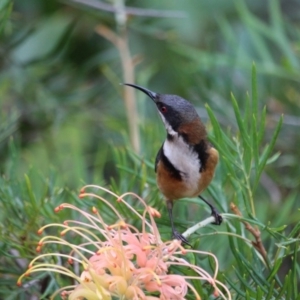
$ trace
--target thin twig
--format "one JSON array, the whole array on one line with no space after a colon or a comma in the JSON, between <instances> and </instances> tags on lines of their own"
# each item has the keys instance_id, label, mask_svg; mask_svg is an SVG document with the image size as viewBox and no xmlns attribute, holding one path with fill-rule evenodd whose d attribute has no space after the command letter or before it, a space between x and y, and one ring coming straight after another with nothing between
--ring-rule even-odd
<instances>
[{"instance_id":1,"label":"thin twig","mask_svg":"<svg viewBox=\"0 0 300 300\"><path fill-rule=\"evenodd\" d=\"M187 18L187 14L185 12L179 11L164 10L148 9L144 9L133 7L127 7L126 6L125 11L127 15L132 15L148 17L167 18ZM67 2L71 2L84 5L100 10L116 13L117 11L115 6L100 1L92 0L72 0Z\"/></svg>"},{"instance_id":2,"label":"thin twig","mask_svg":"<svg viewBox=\"0 0 300 300\"><path fill-rule=\"evenodd\" d=\"M261 233L259 229L257 227L255 228L249 223L246 221L241 220L241 222L245 225L245 229L249 231L253 236L255 239L256 240L251 242L255 249L260 253L267 264L268 265L269 263L266 250L265 249L262 242L261 237ZM231 210L233 211L235 215L242 217L242 214L238 208L234 203L231 203L230 206Z\"/></svg>"},{"instance_id":3,"label":"thin twig","mask_svg":"<svg viewBox=\"0 0 300 300\"><path fill-rule=\"evenodd\" d=\"M103 25L98 25L95 29L97 33L105 38L111 42L118 50L123 70L124 82L134 83L134 66L129 47L128 42L126 31L121 35L117 34L109 28ZM138 115L136 106L135 95L134 90L126 88L124 91L124 98L127 116L129 127L129 133L132 146L134 150L138 153L140 152L140 141L138 127Z\"/></svg>"},{"instance_id":4,"label":"thin twig","mask_svg":"<svg viewBox=\"0 0 300 300\"><path fill-rule=\"evenodd\" d=\"M215 217L211 216L206 219L194 225L186 230L182 235L186 238L187 238L192 234L198 230L200 228L207 226L207 225L215 222Z\"/></svg>"}]
</instances>

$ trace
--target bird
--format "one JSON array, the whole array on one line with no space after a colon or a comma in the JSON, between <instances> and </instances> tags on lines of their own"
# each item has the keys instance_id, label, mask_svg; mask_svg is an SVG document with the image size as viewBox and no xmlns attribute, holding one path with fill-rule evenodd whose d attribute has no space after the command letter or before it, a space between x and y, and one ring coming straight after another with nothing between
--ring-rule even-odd
<instances>
[{"instance_id":1,"label":"bird","mask_svg":"<svg viewBox=\"0 0 300 300\"><path fill-rule=\"evenodd\" d=\"M200 195L210 183L212 181L219 158L218 152L211 144L208 140L205 126L201 120L194 107L190 102L176 95L161 94L153 92L141 86L129 83L123 84L141 91L147 95L155 104L166 129L166 138L158 152L155 161L155 168L157 185L161 193L164 195L171 225L173 238L180 240L182 243L190 245L187 239L177 231L174 225L173 214L174 201L184 198L189 198L198 197L206 203L211 208L211 214L215 219L214 225L221 225L223 219L214 206L207 201Z\"/></svg>"}]
</instances>

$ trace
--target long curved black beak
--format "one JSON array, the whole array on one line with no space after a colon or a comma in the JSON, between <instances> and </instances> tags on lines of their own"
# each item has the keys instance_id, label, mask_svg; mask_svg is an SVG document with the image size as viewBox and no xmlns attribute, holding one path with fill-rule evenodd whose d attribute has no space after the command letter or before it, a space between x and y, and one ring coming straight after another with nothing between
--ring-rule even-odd
<instances>
[{"instance_id":1,"label":"long curved black beak","mask_svg":"<svg viewBox=\"0 0 300 300\"><path fill-rule=\"evenodd\" d=\"M130 86L139 90L143 92L151 98L155 103L157 102L157 98L158 94L151 91L147 89L137 85L126 83L123 84L129 86Z\"/></svg>"}]
</instances>

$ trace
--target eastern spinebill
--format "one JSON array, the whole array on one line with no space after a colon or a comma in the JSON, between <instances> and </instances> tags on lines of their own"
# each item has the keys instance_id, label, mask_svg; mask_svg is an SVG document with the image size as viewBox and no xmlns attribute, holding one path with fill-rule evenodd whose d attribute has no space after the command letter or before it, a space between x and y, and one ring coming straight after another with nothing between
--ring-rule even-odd
<instances>
[{"instance_id":1,"label":"eastern spinebill","mask_svg":"<svg viewBox=\"0 0 300 300\"><path fill-rule=\"evenodd\" d=\"M200 194L210 183L213 178L216 166L219 158L218 152L208 141L205 127L192 104L186 100L176 95L168 95L156 93L137 85L126 83L124 84L135 88L143 92L151 98L156 105L157 109L166 128L167 136L157 154L155 164L155 168L157 184L160 191L165 196L172 229L173 237L180 240L184 243L188 244L186 238L177 231L174 226L172 210L174 201L183 198L190 198L198 196L201 199L210 207L211 213L215 218L215 224L220 225L222 221L222 217L212 205L203 198Z\"/></svg>"}]
</instances>

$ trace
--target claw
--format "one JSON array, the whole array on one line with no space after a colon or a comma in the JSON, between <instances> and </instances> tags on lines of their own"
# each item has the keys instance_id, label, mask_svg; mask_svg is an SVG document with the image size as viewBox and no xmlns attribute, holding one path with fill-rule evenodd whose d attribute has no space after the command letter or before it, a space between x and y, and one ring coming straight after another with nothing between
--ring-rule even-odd
<instances>
[{"instance_id":1,"label":"claw","mask_svg":"<svg viewBox=\"0 0 300 300\"><path fill-rule=\"evenodd\" d=\"M189 245L191 248L192 246L185 237L176 230L175 229L172 233L172 237L175 239L179 240L184 244Z\"/></svg>"},{"instance_id":2,"label":"claw","mask_svg":"<svg viewBox=\"0 0 300 300\"><path fill-rule=\"evenodd\" d=\"M221 225L222 221L223 221L223 217L219 214L215 207L213 206L206 200L200 195L198 197L204 201L211 209L211 215L214 216L215 220L215 222L211 224L217 225Z\"/></svg>"},{"instance_id":3,"label":"claw","mask_svg":"<svg viewBox=\"0 0 300 300\"><path fill-rule=\"evenodd\" d=\"M214 216L215 220L214 224L213 222L212 224L217 225L221 225L222 221L223 221L223 217L219 214L215 208L212 208L212 212L211 215Z\"/></svg>"}]
</instances>

